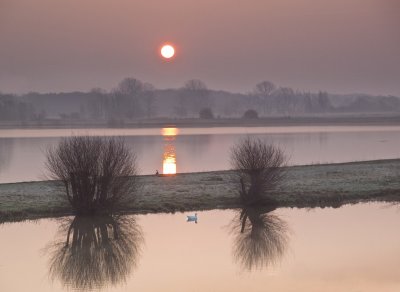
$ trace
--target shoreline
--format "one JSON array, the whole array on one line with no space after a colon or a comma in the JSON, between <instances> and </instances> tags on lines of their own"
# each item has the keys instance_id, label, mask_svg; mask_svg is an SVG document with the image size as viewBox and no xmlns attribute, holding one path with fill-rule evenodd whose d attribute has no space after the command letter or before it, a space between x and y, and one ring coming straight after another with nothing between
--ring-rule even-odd
<instances>
[{"instance_id":1,"label":"shoreline","mask_svg":"<svg viewBox=\"0 0 400 292\"><path fill-rule=\"evenodd\" d=\"M345 204L380 201L389 202L400 201L400 159L382 160L296 166L285 167L286 177L271 195L274 201L274 207L312 208L317 207L339 207ZM232 171L213 171L211 172L183 173L172 176L158 176L150 175L138 176L137 180L139 186L133 203L125 204L124 208L117 209L116 213L133 214L168 213L217 209L229 209L240 208L238 183L234 176ZM64 216L74 214L64 196L64 188L60 182L54 181L39 181L37 182L27 182L0 184L0 222L6 222Z\"/></svg>"},{"instance_id":2,"label":"shoreline","mask_svg":"<svg viewBox=\"0 0 400 292\"><path fill-rule=\"evenodd\" d=\"M106 128L113 129L117 128L134 129L159 128L168 127L193 128L216 127L260 127L273 126L277 127L282 126L325 126L329 125L340 126L370 126L374 125L383 126L396 126L400 125L400 115L385 115L333 116L292 116L264 117L256 119L230 118L219 118L209 119L187 118L183 119L167 118L163 118L139 120L125 122L120 125L111 126L106 122L84 121L70 121L50 120L39 123L33 122L29 123L17 122L0 122L0 129L63 129Z\"/></svg>"}]
</instances>

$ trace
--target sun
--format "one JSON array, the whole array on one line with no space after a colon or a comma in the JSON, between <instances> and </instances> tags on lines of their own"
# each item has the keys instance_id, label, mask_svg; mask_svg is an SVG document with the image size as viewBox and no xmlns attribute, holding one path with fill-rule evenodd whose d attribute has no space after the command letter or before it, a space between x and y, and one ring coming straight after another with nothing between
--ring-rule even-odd
<instances>
[{"instance_id":1,"label":"sun","mask_svg":"<svg viewBox=\"0 0 400 292\"><path fill-rule=\"evenodd\" d=\"M173 46L169 44L165 45L163 45L161 49L161 53L162 57L167 58L165 59L169 59L172 58L175 54L175 50Z\"/></svg>"}]
</instances>

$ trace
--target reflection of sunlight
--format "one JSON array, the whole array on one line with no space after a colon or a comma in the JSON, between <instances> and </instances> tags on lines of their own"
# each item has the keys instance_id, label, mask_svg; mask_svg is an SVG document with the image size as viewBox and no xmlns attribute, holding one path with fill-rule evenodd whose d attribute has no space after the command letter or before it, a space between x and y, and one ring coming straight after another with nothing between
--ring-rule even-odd
<instances>
[{"instance_id":1,"label":"reflection of sunlight","mask_svg":"<svg viewBox=\"0 0 400 292\"><path fill-rule=\"evenodd\" d=\"M163 164L163 174L176 174L176 160L175 156L170 156L172 157L164 157Z\"/></svg>"},{"instance_id":2,"label":"reflection of sunlight","mask_svg":"<svg viewBox=\"0 0 400 292\"><path fill-rule=\"evenodd\" d=\"M176 174L176 153L174 145L173 145L169 143L165 146L164 150L163 161L163 174Z\"/></svg>"},{"instance_id":3,"label":"reflection of sunlight","mask_svg":"<svg viewBox=\"0 0 400 292\"><path fill-rule=\"evenodd\" d=\"M165 136L174 136L178 135L179 131L177 128L172 128L173 127L169 128L163 128L162 131L162 135Z\"/></svg>"},{"instance_id":4,"label":"reflection of sunlight","mask_svg":"<svg viewBox=\"0 0 400 292\"><path fill-rule=\"evenodd\" d=\"M163 161L163 174L176 174L177 170L176 165L176 151L172 141L174 141L176 137L175 137L178 133L179 132L177 128L171 128L173 127L169 128L163 128L162 130L162 134L164 137L165 142L166 140L166 144L164 148Z\"/></svg>"}]
</instances>

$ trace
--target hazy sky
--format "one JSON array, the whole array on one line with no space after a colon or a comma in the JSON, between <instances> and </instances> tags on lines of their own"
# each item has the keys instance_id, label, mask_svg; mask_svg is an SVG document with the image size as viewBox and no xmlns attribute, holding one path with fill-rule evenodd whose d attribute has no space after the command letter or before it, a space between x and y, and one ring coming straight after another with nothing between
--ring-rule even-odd
<instances>
[{"instance_id":1,"label":"hazy sky","mask_svg":"<svg viewBox=\"0 0 400 292\"><path fill-rule=\"evenodd\" d=\"M123 78L129 76L153 83L157 88L180 87L187 79L200 78L211 88L242 92L250 91L258 81L270 80L280 85L307 90L325 90L342 93L357 92L391 94L400 95L400 0L175 0L0 0L0 91L7 92L88 90L93 87L112 88ZM173 62L165 62L159 57L158 48L166 40L177 46L177 55Z\"/></svg>"}]
</instances>

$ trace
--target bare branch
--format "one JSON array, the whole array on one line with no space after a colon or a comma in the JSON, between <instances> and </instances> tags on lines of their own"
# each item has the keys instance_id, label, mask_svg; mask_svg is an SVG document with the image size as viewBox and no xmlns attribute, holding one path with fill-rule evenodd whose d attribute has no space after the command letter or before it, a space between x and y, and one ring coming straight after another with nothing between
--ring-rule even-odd
<instances>
[{"instance_id":1,"label":"bare branch","mask_svg":"<svg viewBox=\"0 0 400 292\"><path fill-rule=\"evenodd\" d=\"M259 139L255 139L248 137L243 140L231 148L231 164L233 169L238 174L241 186L241 197L244 203L249 204L254 204L258 203L281 182L284 173L282 168L286 163L286 157L283 150L271 144L267 144L263 141Z\"/></svg>"},{"instance_id":2,"label":"bare branch","mask_svg":"<svg viewBox=\"0 0 400 292\"><path fill-rule=\"evenodd\" d=\"M79 213L94 213L98 211L109 211L118 203L133 193L135 186L135 181L134 177L137 173L136 154L126 147L122 138L107 138L84 136L86 137L72 137L62 139L58 146L48 149L46 155L47 157L46 166L52 179L61 180L65 185L67 197L73 208Z\"/></svg>"}]
</instances>

